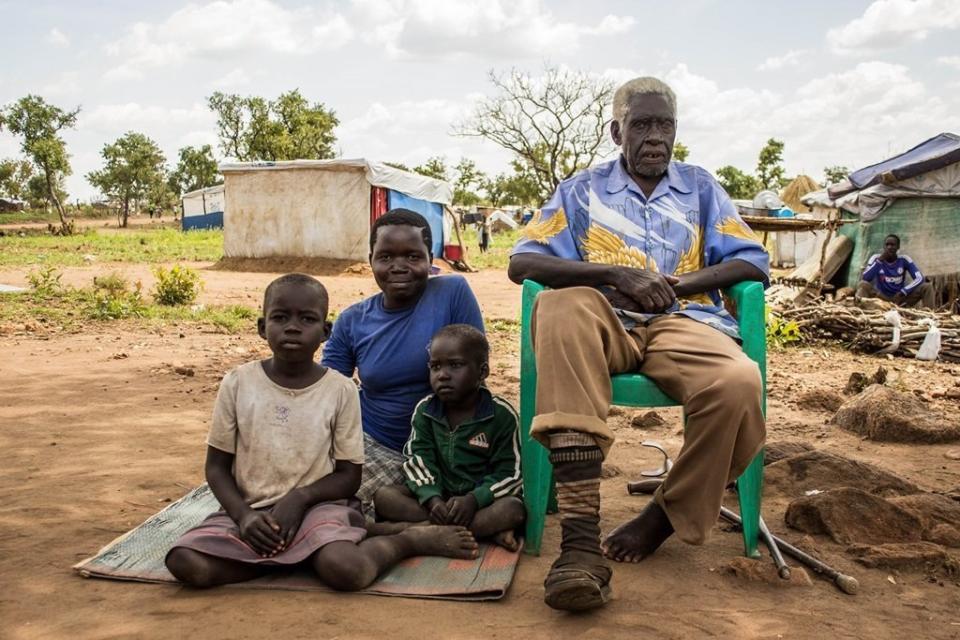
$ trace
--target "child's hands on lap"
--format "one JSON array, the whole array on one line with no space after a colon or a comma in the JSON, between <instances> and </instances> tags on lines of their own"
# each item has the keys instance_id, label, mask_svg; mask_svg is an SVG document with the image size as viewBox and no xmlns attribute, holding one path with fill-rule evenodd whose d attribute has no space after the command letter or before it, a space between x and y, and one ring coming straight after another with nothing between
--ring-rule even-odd
<instances>
[{"instance_id":1,"label":"child's hands on lap","mask_svg":"<svg viewBox=\"0 0 960 640\"><path fill-rule=\"evenodd\" d=\"M241 539L251 547L255 552L264 557L272 556L282 549L283 541L280 534L280 526L273 516L267 512L251 510L242 517L238 523Z\"/></svg>"},{"instance_id":2,"label":"child's hands on lap","mask_svg":"<svg viewBox=\"0 0 960 640\"><path fill-rule=\"evenodd\" d=\"M448 504L440 496L433 496L427 503L427 508L429 512L429 519L431 524L440 525L448 524L449 510Z\"/></svg>"},{"instance_id":3,"label":"child's hands on lap","mask_svg":"<svg viewBox=\"0 0 960 640\"><path fill-rule=\"evenodd\" d=\"M467 526L471 523L478 508L478 505L475 497L471 492L463 496L456 496L447 501L448 513L448 524Z\"/></svg>"},{"instance_id":4,"label":"child's hands on lap","mask_svg":"<svg viewBox=\"0 0 960 640\"><path fill-rule=\"evenodd\" d=\"M292 542L301 524L307 508L307 502L297 490L293 490L271 507L271 513L279 525L279 535L281 539L281 548L287 548Z\"/></svg>"}]
</instances>

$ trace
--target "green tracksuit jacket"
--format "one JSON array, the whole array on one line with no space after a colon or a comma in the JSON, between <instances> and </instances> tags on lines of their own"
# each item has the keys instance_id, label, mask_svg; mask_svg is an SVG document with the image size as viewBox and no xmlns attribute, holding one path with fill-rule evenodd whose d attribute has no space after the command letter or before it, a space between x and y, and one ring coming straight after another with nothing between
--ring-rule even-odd
<instances>
[{"instance_id":1,"label":"green tracksuit jacket","mask_svg":"<svg viewBox=\"0 0 960 640\"><path fill-rule=\"evenodd\" d=\"M496 499L511 495L520 495L522 488L521 465L517 414L510 404L483 387L474 418L451 430L446 419L442 402L433 394L423 399L413 413L411 434L403 450L405 461L403 465L407 485L422 505L435 496L445 498L473 493L480 509L489 505Z\"/></svg>"}]
</instances>

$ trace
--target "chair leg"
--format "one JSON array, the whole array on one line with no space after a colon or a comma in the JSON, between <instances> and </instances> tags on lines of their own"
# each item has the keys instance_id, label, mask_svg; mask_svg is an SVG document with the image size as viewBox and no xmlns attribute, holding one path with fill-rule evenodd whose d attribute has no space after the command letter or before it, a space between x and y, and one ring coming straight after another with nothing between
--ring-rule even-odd
<instances>
[{"instance_id":1,"label":"chair leg","mask_svg":"<svg viewBox=\"0 0 960 640\"><path fill-rule=\"evenodd\" d=\"M758 545L759 535L759 524L762 496L763 472L763 452L762 449L738 479L737 486L744 542L744 552L747 557L759 557Z\"/></svg>"},{"instance_id":2,"label":"chair leg","mask_svg":"<svg viewBox=\"0 0 960 640\"><path fill-rule=\"evenodd\" d=\"M553 487L553 472L548 450L537 442L530 439L523 443L522 454L524 501L526 509L526 527L525 552L534 555L539 555L541 547L548 505L556 503Z\"/></svg>"}]
</instances>

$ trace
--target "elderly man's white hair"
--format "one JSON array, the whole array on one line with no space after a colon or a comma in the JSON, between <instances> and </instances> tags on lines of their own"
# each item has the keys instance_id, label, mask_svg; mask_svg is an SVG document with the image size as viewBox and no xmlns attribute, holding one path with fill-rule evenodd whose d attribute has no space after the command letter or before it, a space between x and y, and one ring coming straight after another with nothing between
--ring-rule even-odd
<instances>
[{"instance_id":1,"label":"elderly man's white hair","mask_svg":"<svg viewBox=\"0 0 960 640\"><path fill-rule=\"evenodd\" d=\"M654 77L639 77L628 81L619 87L614 94L613 103L613 116L623 127L623 121L627 113L629 103L635 95L658 95L664 98L676 119L676 97L672 89L664 82Z\"/></svg>"}]
</instances>

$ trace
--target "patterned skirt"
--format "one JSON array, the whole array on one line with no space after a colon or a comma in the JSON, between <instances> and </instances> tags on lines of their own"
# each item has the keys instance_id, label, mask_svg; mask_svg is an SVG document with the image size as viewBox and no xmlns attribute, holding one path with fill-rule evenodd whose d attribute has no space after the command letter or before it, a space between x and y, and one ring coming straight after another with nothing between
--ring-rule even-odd
<instances>
[{"instance_id":1,"label":"patterned skirt","mask_svg":"<svg viewBox=\"0 0 960 640\"><path fill-rule=\"evenodd\" d=\"M374 495L379 488L389 485L403 484L405 477L402 470L404 459L402 454L387 447L364 433L364 453L365 459L361 485L356 495L361 501L364 515L371 521L375 519L375 512L373 502Z\"/></svg>"}]
</instances>

